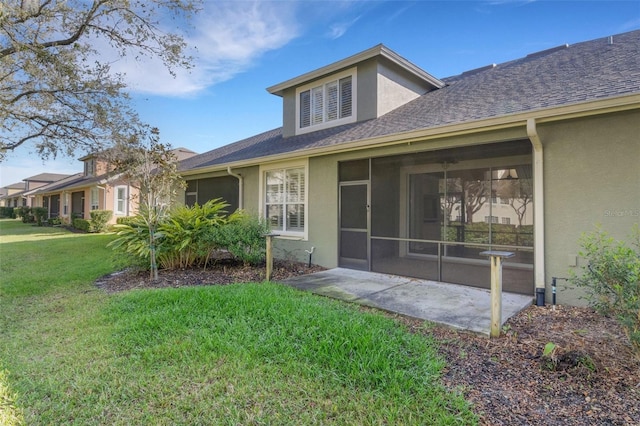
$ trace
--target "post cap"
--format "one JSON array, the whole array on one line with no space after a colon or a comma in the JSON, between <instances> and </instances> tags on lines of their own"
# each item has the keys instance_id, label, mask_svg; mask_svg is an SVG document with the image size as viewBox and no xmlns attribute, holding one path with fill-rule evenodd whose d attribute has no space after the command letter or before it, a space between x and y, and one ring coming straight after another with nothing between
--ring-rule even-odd
<instances>
[{"instance_id":1,"label":"post cap","mask_svg":"<svg viewBox=\"0 0 640 426\"><path fill-rule=\"evenodd\" d=\"M503 251L487 250L489 251L484 251L479 253L480 255L487 256L499 257L508 258L515 256L514 252Z\"/></svg>"}]
</instances>

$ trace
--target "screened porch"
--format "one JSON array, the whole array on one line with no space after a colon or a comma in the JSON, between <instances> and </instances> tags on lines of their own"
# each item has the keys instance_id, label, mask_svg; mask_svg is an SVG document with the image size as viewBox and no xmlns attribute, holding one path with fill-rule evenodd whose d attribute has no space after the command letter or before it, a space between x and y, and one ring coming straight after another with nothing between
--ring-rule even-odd
<instances>
[{"instance_id":1,"label":"screened porch","mask_svg":"<svg viewBox=\"0 0 640 426\"><path fill-rule=\"evenodd\" d=\"M533 189L531 144L527 140L462 148L341 162L339 166L340 201L339 205L340 233L339 264L343 267L488 288L490 275L489 261L478 253L487 250L506 250L516 254L503 265L503 290L533 295Z\"/></svg>"}]
</instances>

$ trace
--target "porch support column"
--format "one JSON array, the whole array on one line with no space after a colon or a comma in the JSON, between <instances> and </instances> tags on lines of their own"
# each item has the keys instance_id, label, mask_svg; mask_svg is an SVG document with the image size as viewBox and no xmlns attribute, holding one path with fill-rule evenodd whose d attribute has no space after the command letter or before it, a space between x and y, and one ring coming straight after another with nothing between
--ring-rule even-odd
<instances>
[{"instance_id":1,"label":"porch support column","mask_svg":"<svg viewBox=\"0 0 640 426\"><path fill-rule=\"evenodd\" d=\"M544 223L544 199L543 166L543 146L537 131L535 118L529 118L527 121L527 134L533 146L534 210L534 277L536 296L536 304L540 306L544 305L545 295L545 260L544 255L545 251L544 234L545 230Z\"/></svg>"}]
</instances>

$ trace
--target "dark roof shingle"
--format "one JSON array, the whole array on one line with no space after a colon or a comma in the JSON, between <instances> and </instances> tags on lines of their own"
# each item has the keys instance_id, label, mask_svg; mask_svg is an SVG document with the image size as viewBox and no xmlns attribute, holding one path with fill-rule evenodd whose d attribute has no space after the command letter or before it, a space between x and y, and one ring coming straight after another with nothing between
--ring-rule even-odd
<instances>
[{"instance_id":1,"label":"dark roof shingle","mask_svg":"<svg viewBox=\"0 0 640 426\"><path fill-rule=\"evenodd\" d=\"M327 147L365 139L485 119L630 94L640 93L640 30L609 37L546 50L495 66L485 67L445 79L446 86L428 93L376 119L356 123L285 138L279 128L195 156L181 162L181 171L253 159L322 147Z\"/></svg>"}]
</instances>

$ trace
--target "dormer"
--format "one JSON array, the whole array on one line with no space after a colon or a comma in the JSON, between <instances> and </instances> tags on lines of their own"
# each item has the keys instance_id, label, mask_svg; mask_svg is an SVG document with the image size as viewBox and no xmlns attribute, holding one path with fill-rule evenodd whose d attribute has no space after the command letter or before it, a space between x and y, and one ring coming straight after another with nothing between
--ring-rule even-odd
<instances>
[{"instance_id":1,"label":"dormer","mask_svg":"<svg viewBox=\"0 0 640 426\"><path fill-rule=\"evenodd\" d=\"M79 159L80 162L81 160L84 164L84 173L83 173L85 177L92 177L99 176L107 172L107 163L105 160L101 160L96 154L90 154Z\"/></svg>"},{"instance_id":2,"label":"dormer","mask_svg":"<svg viewBox=\"0 0 640 426\"><path fill-rule=\"evenodd\" d=\"M444 87L445 84L391 50L381 44L372 48L342 60L268 88L268 92L283 97L283 137L302 134L340 125L377 118L422 95L429 91Z\"/></svg>"}]
</instances>

